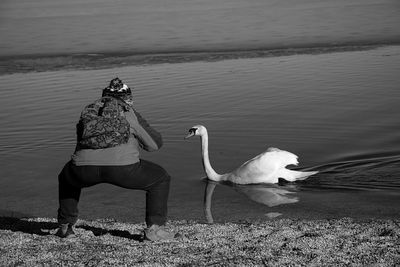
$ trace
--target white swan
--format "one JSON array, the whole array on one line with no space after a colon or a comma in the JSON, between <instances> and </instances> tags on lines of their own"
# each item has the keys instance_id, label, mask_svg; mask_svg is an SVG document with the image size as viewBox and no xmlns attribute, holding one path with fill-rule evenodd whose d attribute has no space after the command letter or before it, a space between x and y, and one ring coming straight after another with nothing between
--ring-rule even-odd
<instances>
[{"instance_id":1,"label":"white swan","mask_svg":"<svg viewBox=\"0 0 400 267\"><path fill-rule=\"evenodd\" d=\"M223 174L219 174L215 172L210 163L208 149L208 135L206 127L201 125L197 125L189 129L189 134L184 138L189 138L196 135L201 137L202 151L202 158L204 169L209 179L217 182L224 181L228 181L237 184L275 183L278 183L280 177L288 181L304 180L308 177L317 173L316 171L305 172L290 170L285 167L288 165L297 165L298 163L297 156L292 153L276 148L268 148L266 151L242 164L239 168L229 173Z\"/></svg>"},{"instance_id":2,"label":"white swan","mask_svg":"<svg viewBox=\"0 0 400 267\"><path fill-rule=\"evenodd\" d=\"M204 210L206 219L209 224L214 222L211 212L211 201L213 192L217 183L216 182L226 181L236 184L278 183L280 177L289 181L303 180L312 175L318 173L318 171L303 172L291 170L284 168L288 165L297 165L298 163L297 156L289 152L281 150L277 148L271 148L243 164L235 170L229 173L223 174L217 174L210 164L208 149L208 135L206 127L200 125L196 125L189 129L189 134L184 138L186 139L196 135L201 137L202 153L202 158L203 166L208 178L204 196Z\"/></svg>"}]
</instances>

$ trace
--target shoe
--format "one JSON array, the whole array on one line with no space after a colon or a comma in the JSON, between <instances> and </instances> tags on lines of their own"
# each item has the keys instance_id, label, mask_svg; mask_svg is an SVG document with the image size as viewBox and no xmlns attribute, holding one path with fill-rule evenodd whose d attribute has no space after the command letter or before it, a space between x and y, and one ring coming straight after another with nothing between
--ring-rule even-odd
<instances>
[{"instance_id":1,"label":"shoe","mask_svg":"<svg viewBox=\"0 0 400 267\"><path fill-rule=\"evenodd\" d=\"M177 235L177 234L167 231L164 226L152 225L151 227L144 230L144 239L147 240L152 241L169 240L173 240Z\"/></svg>"},{"instance_id":2,"label":"shoe","mask_svg":"<svg viewBox=\"0 0 400 267\"><path fill-rule=\"evenodd\" d=\"M70 236L75 235L75 232L73 230L73 226L67 223L68 224L61 224L58 229L55 235L62 238L66 238Z\"/></svg>"}]
</instances>

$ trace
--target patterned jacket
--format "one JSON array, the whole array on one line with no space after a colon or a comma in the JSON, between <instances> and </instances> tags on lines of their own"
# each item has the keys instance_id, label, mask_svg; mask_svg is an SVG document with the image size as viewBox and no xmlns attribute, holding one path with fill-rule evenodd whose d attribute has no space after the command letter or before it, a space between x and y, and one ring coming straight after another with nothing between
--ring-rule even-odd
<instances>
[{"instance_id":1,"label":"patterned jacket","mask_svg":"<svg viewBox=\"0 0 400 267\"><path fill-rule=\"evenodd\" d=\"M73 163L78 166L87 165L93 165L102 166L106 165L110 166L129 165L140 161L140 152L139 154L140 147L148 151L155 151L161 148L162 144L162 138L160 133L153 129L141 115L132 108L126 113L126 117L130 125L130 129L131 135L127 143L114 147L102 149L88 149L76 150L72 156Z\"/></svg>"}]
</instances>

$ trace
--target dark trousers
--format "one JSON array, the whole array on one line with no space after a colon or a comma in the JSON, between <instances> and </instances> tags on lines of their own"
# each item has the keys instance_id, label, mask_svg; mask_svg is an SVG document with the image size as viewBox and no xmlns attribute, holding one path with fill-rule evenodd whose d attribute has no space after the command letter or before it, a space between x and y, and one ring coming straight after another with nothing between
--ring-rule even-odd
<instances>
[{"instance_id":1,"label":"dark trousers","mask_svg":"<svg viewBox=\"0 0 400 267\"><path fill-rule=\"evenodd\" d=\"M147 160L140 160L140 162L131 165L119 166L76 166L70 161L65 165L59 176L59 198L58 221L61 225L67 223L74 225L78 217L78 204L82 188L92 186L101 183L107 183L129 189L146 190L146 223L149 227L154 224L159 225L164 225L167 217L167 204L169 191L170 175L160 166Z\"/></svg>"}]
</instances>

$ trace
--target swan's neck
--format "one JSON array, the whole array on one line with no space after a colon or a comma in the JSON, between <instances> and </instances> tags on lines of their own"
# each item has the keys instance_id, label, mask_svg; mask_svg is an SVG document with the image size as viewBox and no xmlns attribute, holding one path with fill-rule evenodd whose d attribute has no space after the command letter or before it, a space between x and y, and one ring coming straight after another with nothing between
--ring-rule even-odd
<instances>
[{"instance_id":1,"label":"swan's neck","mask_svg":"<svg viewBox=\"0 0 400 267\"><path fill-rule=\"evenodd\" d=\"M210 163L209 157L208 146L208 135L206 131L205 134L201 135L202 153L202 160L205 172L206 172L207 176L210 180L219 181L221 180L221 175L215 172Z\"/></svg>"}]
</instances>

